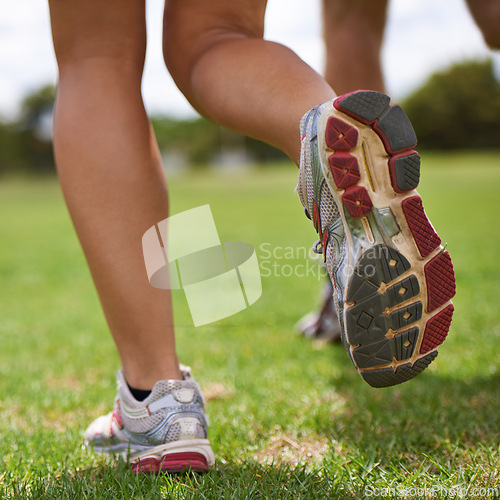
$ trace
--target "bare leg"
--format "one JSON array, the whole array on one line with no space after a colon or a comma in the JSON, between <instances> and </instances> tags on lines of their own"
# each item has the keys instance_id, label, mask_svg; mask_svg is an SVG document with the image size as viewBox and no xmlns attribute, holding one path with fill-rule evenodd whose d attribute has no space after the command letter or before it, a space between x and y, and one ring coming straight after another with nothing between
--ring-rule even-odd
<instances>
[{"instance_id":1,"label":"bare leg","mask_svg":"<svg viewBox=\"0 0 500 500\"><path fill-rule=\"evenodd\" d=\"M326 48L326 57L325 80L331 84L335 81L335 90L341 94L361 89L374 90L381 92L385 91L384 81L380 58L386 20L387 0L323 0L323 21L324 37Z\"/></svg>"},{"instance_id":2,"label":"bare leg","mask_svg":"<svg viewBox=\"0 0 500 500\"><path fill-rule=\"evenodd\" d=\"M214 2L205 2L198 0L167 0L165 9L164 54L167 65L177 84L198 111L217 122L277 146L298 163L300 150L299 122L304 113L314 106L334 97L334 93L321 76L316 73L286 47L262 40L266 2L262 0L218 0ZM330 292L329 297L329 310L333 309Z\"/></svg>"},{"instance_id":3,"label":"bare leg","mask_svg":"<svg viewBox=\"0 0 500 500\"><path fill-rule=\"evenodd\" d=\"M67 204L99 294L106 318L118 349L127 381L138 389L150 389L157 380L180 377L175 348L170 292L152 288L148 282L143 260L141 243L142 235L149 227L168 216L168 198L157 146L143 106L140 87L146 43L144 0L50 0L51 17L54 43L60 72L54 127L54 145L59 176Z\"/></svg>"},{"instance_id":4,"label":"bare leg","mask_svg":"<svg viewBox=\"0 0 500 500\"><path fill-rule=\"evenodd\" d=\"M263 140L280 148L298 164L300 154L299 125L300 118L312 107L333 97L334 92L324 79L287 48L281 45L263 40L264 16L266 0L217 0L208 2L201 0L167 0L165 11L164 52L167 65L178 86L197 110L214 121L250 136Z\"/></svg>"},{"instance_id":5,"label":"bare leg","mask_svg":"<svg viewBox=\"0 0 500 500\"><path fill-rule=\"evenodd\" d=\"M492 49L500 49L500 2L497 0L467 0L468 7L476 23L480 29L487 45Z\"/></svg>"}]
</instances>

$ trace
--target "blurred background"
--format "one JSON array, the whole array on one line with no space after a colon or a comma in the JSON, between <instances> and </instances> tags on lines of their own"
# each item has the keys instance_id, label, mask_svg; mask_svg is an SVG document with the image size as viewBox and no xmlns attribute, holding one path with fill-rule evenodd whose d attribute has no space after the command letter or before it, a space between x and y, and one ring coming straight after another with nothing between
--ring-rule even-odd
<instances>
[{"instance_id":1,"label":"blurred background","mask_svg":"<svg viewBox=\"0 0 500 500\"><path fill-rule=\"evenodd\" d=\"M500 146L500 55L488 49L463 0L448 0L442 3L431 0L391 0L382 59L389 95L403 104L416 129L421 149L496 148ZM4 0L0 24L0 175L19 173L45 174L54 172L51 144L52 107L57 81L57 70L51 43L48 8L47 3L39 0L25 0L17 3ZM266 145L223 129L200 118L177 89L165 69L161 52L162 0L148 0L147 5L149 40L143 86L145 104L154 124L166 168L172 171L194 166L211 164L241 166L284 158L280 152ZM324 61L320 0L270 0L266 25L266 37L289 46L316 70L322 72ZM433 119L429 120L428 107L434 108Z\"/></svg>"},{"instance_id":2,"label":"blurred background","mask_svg":"<svg viewBox=\"0 0 500 500\"><path fill-rule=\"evenodd\" d=\"M81 435L91 420L107 412L115 394L114 373L120 361L99 306L98 298L64 203L55 172L51 141L52 112L57 78L46 0L0 1L0 498L193 498L198 484L201 498L365 498L367 485L463 488L469 485L499 488L500 338L500 269L497 262L500 237L496 200L500 191L500 55L488 49L463 0L391 0L382 60L389 94L404 107L416 129L424 174L419 186L427 212L453 258L457 281L453 327L436 363L406 386L374 391L356 373L342 346L309 341L294 334L294 325L304 314L317 308L325 280L318 271L303 277L304 253L317 237L294 194L297 169L277 150L200 119L177 90L164 67L161 50L162 0L147 0L149 41L143 86L144 101L155 128L169 179L169 202L173 214L209 203L222 241L244 241L255 246L262 269L263 298L244 311L216 323L195 329L184 294L173 292L177 349L182 362L192 367L209 403L212 443L219 464L213 474L188 480L133 478L84 450ZM324 63L320 0L269 0L266 37L289 46L320 73ZM265 257L264 249L277 249L279 256ZM263 273L270 268L277 269L270 277Z\"/></svg>"}]
</instances>

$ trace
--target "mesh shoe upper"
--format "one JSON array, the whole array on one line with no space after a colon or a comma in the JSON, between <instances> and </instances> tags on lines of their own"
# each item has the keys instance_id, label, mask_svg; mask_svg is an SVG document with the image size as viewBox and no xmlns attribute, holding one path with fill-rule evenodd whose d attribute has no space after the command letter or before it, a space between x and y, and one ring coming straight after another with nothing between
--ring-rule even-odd
<instances>
[{"instance_id":1,"label":"mesh shoe upper","mask_svg":"<svg viewBox=\"0 0 500 500\"><path fill-rule=\"evenodd\" d=\"M151 394L143 401L137 401L132 395L124 378L122 370L117 373L118 393L113 411L107 415L100 417L91 424L85 433L85 441L97 451L118 453L128 451L130 454L175 441L195 439L206 439L208 422L204 412L204 401L199 386L192 378L188 369L183 372L184 380L162 380L157 382L153 388Z\"/></svg>"},{"instance_id":2,"label":"mesh shoe upper","mask_svg":"<svg viewBox=\"0 0 500 500\"><path fill-rule=\"evenodd\" d=\"M321 243L325 253L325 261L329 275L332 279L334 290L334 301L338 312L342 307L342 289L343 281L337 275L337 271L347 252L343 223L338 208L328 187L324 180L318 156L318 122L321 115L332 102L328 101L310 110L301 120L300 129L302 145L298 184L296 190L300 200L316 228L319 234L323 234L328 241L324 239ZM342 315L338 314L341 321Z\"/></svg>"}]
</instances>

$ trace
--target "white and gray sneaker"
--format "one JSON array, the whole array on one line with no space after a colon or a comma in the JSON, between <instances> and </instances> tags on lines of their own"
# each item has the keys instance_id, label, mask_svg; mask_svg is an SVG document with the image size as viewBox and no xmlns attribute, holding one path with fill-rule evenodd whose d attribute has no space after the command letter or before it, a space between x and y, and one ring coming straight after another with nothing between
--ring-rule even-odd
<instances>
[{"instance_id":1,"label":"white and gray sneaker","mask_svg":"<svg viewBox=\"0 0 500 500\"><path fill-rule=\"evenodd\" d=\"M85 443L97 452L119 455L129 462L134 472L154 473L159 472L175 473L190 469L196 472L207 472L214 464L214 456L207 438L208 421L204 411L204 399L198 385L193 379L189 368L181 366L183 380L163 380L156 382L149 396L143 401L137 401L131 393L121 370L117 374L117 394L113 411L95 420L85 432Z\"/></svg>"},{"instance_id":2,"label":"white and gray sneaker","mask_svg":"<svg viewBox=\"0 0 500 500\"><path fill-rule=\"evenodd\" d=\"M414 150L417 140L410 122L400 107L391 105L389 96L371 91L360 91L342 96L314 108L305 115L301 123L302 152L297 193L320 238L315 245L316 251L323 253L333 288L333 296L340 323L343 342L356 368L366 382L375 387L389 386L407 381L422 372L437 355L437 348L447 337L453 313L451 299L455 293L455 278L450 256L441 244L441 240L426 216L421 199L416 190L420 173L420 155Z\"/></svg>"}]
</instances>

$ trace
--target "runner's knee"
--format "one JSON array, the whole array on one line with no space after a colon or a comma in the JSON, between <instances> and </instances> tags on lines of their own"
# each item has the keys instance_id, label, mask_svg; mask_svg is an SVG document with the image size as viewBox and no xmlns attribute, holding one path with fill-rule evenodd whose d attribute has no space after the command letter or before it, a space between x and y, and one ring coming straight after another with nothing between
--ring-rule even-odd
<instances>
[{"instance_id":1,"label":"runner's knee","mask_svg":"<svg viewBox=\"0 0 500 500\"><path fill-rule=\"evenodd\" d=\"M477 25L481 31L486 44L492 49L500 49L500 31L499 27L500 23L500 3L496 0L467 0L468 7Z\"/></svg>"},{"instance_id":2,"label":"runner's knee","mask_svg":"<svg viewBox=\"0 0 500 500\"><path fill-rule=\"evenodd\" d=\"M222 43L247 38L262 38L264 31L264 19L266 0L217 0L209 2L202 0L196 0L188 2L184 0L170 0L166 2L164 20L163 43L163 51L165 63L174 80L182 91L189 94L192 74L199 60L211 49Z\"/></svg>"},{"instance_id":3,"label":"runner's knee","mask_svg":"<svg viewBox=\"0 0 500 500\"><path fill-rule=\"evenodd\" d=\"M98 66L109 67L110 71L121 71L141 75L144 62L146 46L146 35L144 3L136 0L109 0L102 2L95 0L87 0L83 2L72 0L49 0L50 7L53 42L59 69L61 73L77 68Z\"/></svg>"},{"instance_id":4,"label":"runner's knee","mask_svg":"<svg viewBox=\"0 0 500 500\"><path fill-rule=\"evenodd\" d=\"M500 31L498 21L494 26L493 25L481 27L482 34L485 41L489 48L493 50L500 50Z\"/></svg>"}]
</instances>

